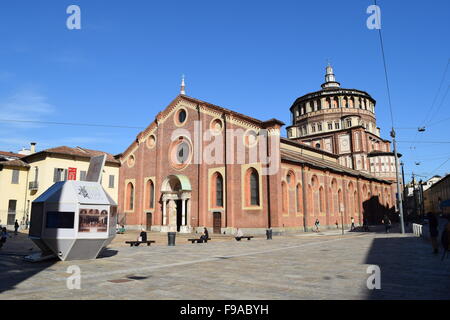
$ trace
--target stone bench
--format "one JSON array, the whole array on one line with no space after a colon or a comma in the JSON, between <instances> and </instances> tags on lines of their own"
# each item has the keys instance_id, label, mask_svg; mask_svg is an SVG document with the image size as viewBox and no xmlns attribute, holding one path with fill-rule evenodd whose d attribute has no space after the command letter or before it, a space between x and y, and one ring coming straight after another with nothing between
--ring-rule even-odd
<instances>
[{"instance_id":1,"label":"stone bench","mask_svg":"<svg viewBox=\"0 0 450 320\"><path fill-rule=\"evenodd\" d=\"M211 240L211 238L207 238L205 242L204 239L198 239L192 238L194 239L187 239L187 241L191 241L193 243L203 243L203 242L207 243L207 241Z\"/></svg>"},{"instance_id":2,"label":"stone bench","mask_svg":"<svg viewBox=\"0 0 450 320\"><path fill-rule=\"evenodd\" d=\"M251 240L251 239L255 237L253 236L242 236L240 237L235 237L236 240L239 241L244 238L246 238L247 240Z\"/></svg>"},{"instance_id":3,"label":"stone bench","mask_svg":"<svg viewBox=\"0 0 450 320\"><path fill-rule=\"evenodd\" d=\"M155 243L155 241L151 240L149 241L127 241L124 243L129 244L130 244L130 247L135 246L139 246L141 244L147 244L148 247L149 245L150 247L151 243Z\"/></svg>"}]
</instances>

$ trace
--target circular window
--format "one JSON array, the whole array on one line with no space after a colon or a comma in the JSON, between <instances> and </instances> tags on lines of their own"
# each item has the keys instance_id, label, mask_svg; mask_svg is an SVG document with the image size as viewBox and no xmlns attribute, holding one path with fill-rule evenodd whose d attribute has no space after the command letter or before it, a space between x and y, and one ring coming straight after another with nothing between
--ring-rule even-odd
<instances>
[{"instance_id":1,"label":"circular window","mask_svg":"<svg viewBox=\"0 0 450 320\"><path fill-rule=\"evenodd\" d=\"M152 148L156 145L156 137L153 135L151 135L147 140L147 147L151 149Z\"/></svg>"},{"instance_id":2,"label":"circular window","mask_svg":"<svg viewBox=\"0 0 450 320\"><path fill-rule=\"evenodd\" d=\"M130 155L128 159L127 160L127 165L130 167L134 166L135 162L135 158L134 155Z\"/></svg>"},{"instance_id":3,"label":"circular window","mask_svg":"<svg viewBox=\"0 0 450 320\"><path fill-rule=\"evenodd\" d=\"M256 145L258 141L258 135L255 130L251 129L249 129L244 135L244 142L245 146L250 147L252 147Z\"/></svg>"},{"instance_id":4,"label":"circular window","mask_svg":"<svg viewBox=\"0 0 450 320\"><path fill-rule=\"evenodd\" d=\"M169 154L171 165L176 169L182 169L186 167L191 162L192 156L192 149L190 141L186 137L181 137L174 141L173 141L169 149Z\"/></svg>"},{"instance_id":5,"label":"circular window","mask_svg":"<svg viewBox=\"0 0 450 320\"><path fill-rule=\"evenodd\" d=\"M187 118L188 115L186 110L184 109L179 109L176 113L174 119L176 125L179 126L183 125L186 122Z\"/></svg>"},{"instance_id":6,"label":"circular window","mask_svg":"<svg viewBox=\"0 0 450 320\"><path fill-rule=\"evenodd\" d=\"M223 124L221 120L219 119L215 119L211 121L210 128L213 132L214 133L219 133L221 132L223 128Z\"/></svg>"}]
</instances>

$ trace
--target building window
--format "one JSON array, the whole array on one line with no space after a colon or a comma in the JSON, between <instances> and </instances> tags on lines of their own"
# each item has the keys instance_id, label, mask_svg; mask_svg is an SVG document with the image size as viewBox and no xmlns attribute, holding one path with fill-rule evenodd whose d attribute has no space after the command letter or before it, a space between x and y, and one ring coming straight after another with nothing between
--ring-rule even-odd
<instances>
[{"instance_id":1,"label":"building window","mask_svg":"<svg viewBox=\"0 0 450 320\"><path fill-rule=\"evenodd\" d=\"M288 213L288 194L287 185L283 180L282 185L282 209L283 213Z\"/></svg>"},{"instance_id":2,"label":"building window","mask_svg":"<svg viewBox=\"0 0 450 320\"><path fill-rule=\"evenodd\" d=\"M67 179L67 170L60 168L55 168L54 171L54 177L53 181L54 183L62 181L66 181Z\"/></svg>"},{"instance_id":3,"label":"building window","mask_svg":"<svg viewBox=\"0 0 450 320\"><path fill-rule=\"evenodd\" d=\"M223 207L224 202L223 191L223 178L221 174L217 172L213 176L213 186L212 190L214 190L213 194L214 200L214 206L217 207Z\"/></svg>"},{"instance_id":4,"label":"building window","mask_svg":"<svg viewBox=\"0 0 450 320\"><path fill-rule=\"evenodd\" d=\"M302 199L302 189L300 184L299 183L296 187L296 211L297 213L301 213Z\"/></svg>"},{"instance_id":5,"label":"building window","mask_svg":"<svg viewBox=\"0 0 450 320\"><path fill-rule=\"evenodd\" d=\"M149 209L153 209L154 207L154 202L155 196L154 192L155 190L153 181L149 179L147 182L147 205Z\"/></svg>"},{"instance_id":6,"label":"building window","mask_svg":"<svg viewBox=\"0 0 450 320\"><path fill-rule=\"evenodd\" d=\"M336 130L340 129L340 124L337 122L335 122L335 129L338 129Z\"/></svg>"},{"instance_id":7,"label":"building window","mask_svg":"<svg viewBox=\"0 0 450 320\"><path fill-rule=\"evenodd\" d=\"M16 210L17 200L9 200L8 205L8 212L7 221L7 225L14 225L15 221L16 214Z\"/></svg>"},{"instance_id":8,"label":"building window","mask_svg":"<svg viewBox=\"0 0 450 320\"><path fill-rule=\"evenodd\" d=\"M318 125L318 130L319 132L322 131L322 125L320 122Z\"/></svg>"},{"instance_id":9,"label":"building window","mask_svg":"<svg viewBox=\"0 0 450 320\"><path fill-rule=\"evenodd\" d=\"M15 169L12 172L12 178L11 183L14 184L19 184L19 170Z\"/></svg>"},{"instance_id":10,"label":"building window","mask_svg":"<svg viewBox=\"0 0 450 320\"><path fill-rule=\"evenodd\" d=\"M127 185L126 192L126 210L132 211L134 208L134 187L132 183L130 181Z\"/></svg>"},{"instance_id":11,"label":"building window","mask_svg":"<svg viewBox=\"0 0 450 320\"><path fill-rule=\"evenodd\" d=\"M333 128L332 124L330 121L328 124L328 130L332 130Z\"/></svg>"},{"instance_id":12,"label":"building window","mask_svg":"<svg viewBox=\"0 0 450 320\"><path fill-rule=\"evenodd\" d=\"M252 206L259 206L260 204L259 180L259 175L256 169L252 168L249 168L247 172L247 189L248 193L247 198L247 205Z\"/></svg>"},{"instance_id":13,"label":"building window","mask_svg":"<svg viewBox=\"0 0 450 320\"><path fill-rule=\"evenodd\" d=\"M352 121L353 120L349 119L347 121L347 127L350 127L348 128L352 127Z\"/></svg>"},{"instance_id":14,"label":"building window","mask_svg":"<svg viewBox=\"0 0 450 320\"><path fill-rule=\"evenodd\" d=\"M80 171L80 181L86 181L86 176L87 172L85 171Z\"/></svg>"},{"instance_id":15,"label":"building window","mask_svg":"<svg viewBox=\"0 0 450 320\"><path fill-rule=\"evenodd\" d=\"M323 187L320 187L319 192L319 209L322 214L324 211L325 202L324 199L324 191Z\"/></svg>"},{"instance_id":16,"label":"building window","mask_svg":"<svg viewBox=\"0 0 450 320\"><path fill-rule=\"evenodd\" d=\"M113 175L109 175L109 188L114 188L115 176Z\"/></svg>"},{"instance_id":17,"label":"building window","mask_svg":"<svg viewBox=\"0 0 450 320\"><path fill-rule=\"evenodd\" d=\"M315 133L316 130L315 125L314 123L312 126L311 124L311 132L314 133Z\"/></svg>"}]
</instances>

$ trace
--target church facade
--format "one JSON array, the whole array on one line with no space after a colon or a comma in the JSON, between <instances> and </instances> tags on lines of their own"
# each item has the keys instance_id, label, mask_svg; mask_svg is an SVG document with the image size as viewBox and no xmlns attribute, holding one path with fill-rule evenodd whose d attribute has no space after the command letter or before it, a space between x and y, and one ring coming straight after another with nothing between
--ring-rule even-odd
<instances>
[{"instance_id":1,"label":"church facade","mask_svg":"<svg viewBox=\"0 0 450 320\"><path fill-rule=\"evenodd\" d=\"M349 225L352 218L361 225L364 217L374 223L395 206L395 195L392 177L375 175L369 170L360 169L356 166L344 165L341 152L309 143L290 133L297 123L288 128L288 138L281 137L281 129L284 123L275 119L263 121L185 95L183 81L181 93L162 111L146 129L138 134L135 140L120 156L121 165L119 179L119 206L122 222L130 228L145 228L149 230L165 232L172 231L189 233L206 227L215 233L234 233L238 227L249 233L262 233L268 228L283 232L307 231L312 229L317 218L322 227L334 228L338 225ZM386 145L387 141L379 139Z\"/></svg>"}]
</instances>

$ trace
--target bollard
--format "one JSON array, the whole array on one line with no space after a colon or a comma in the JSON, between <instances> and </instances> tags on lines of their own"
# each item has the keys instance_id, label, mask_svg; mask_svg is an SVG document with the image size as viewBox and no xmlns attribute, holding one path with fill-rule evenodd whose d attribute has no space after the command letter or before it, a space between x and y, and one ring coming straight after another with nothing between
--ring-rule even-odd
<instances>
[{"instance_id":1,"label":"bollard","mask_svg":"<svg viewBox=\"0 0 450 320\"><path fill-rule=\"evenodd\" d=\"M168 232L168 246L175 246L176 232Z\"/></svg>"},{"instance_id":2,"label":"bollard","mask_svg":"<svg viewBox=\"0 0 450 320\"><path fill-rule=\"evenodd\" d=\"M267 240L271 240L272 238L272 230L270 229L268 229L267 228L266 233Z\"/></svg>"}]
</instances>

